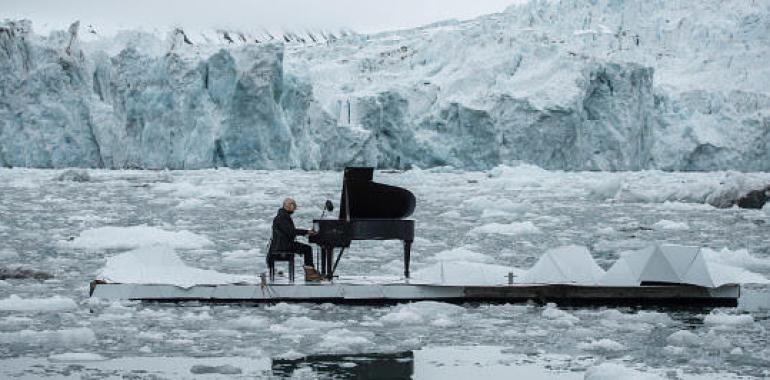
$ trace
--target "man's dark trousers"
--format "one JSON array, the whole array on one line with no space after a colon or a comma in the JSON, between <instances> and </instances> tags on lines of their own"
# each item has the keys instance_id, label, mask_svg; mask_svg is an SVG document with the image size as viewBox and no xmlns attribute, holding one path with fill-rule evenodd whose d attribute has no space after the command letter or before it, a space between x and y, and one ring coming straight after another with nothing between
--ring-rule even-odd
<instances>
[{"instance_id":1,"label":"man's dark trousers","mask_svg":"<svg viewBox=\"0 0 770 380\"><path fill-rule=\"evenodd\" d=\"M292 247L291 251L304 256L304 266L313 266L313 256L312 247L306 244L297 242L292 242Z\"/></svg>"}]
</instances>

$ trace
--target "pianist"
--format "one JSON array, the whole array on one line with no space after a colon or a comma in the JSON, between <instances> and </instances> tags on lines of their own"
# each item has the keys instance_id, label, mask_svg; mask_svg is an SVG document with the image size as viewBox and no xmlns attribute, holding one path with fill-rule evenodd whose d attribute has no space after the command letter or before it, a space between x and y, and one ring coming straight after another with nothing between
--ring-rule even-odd
<instances>
[{"instance_id":1,"label":"pianist","mask_svg":"<svg viewBox=\"0 0 770 380\"><path fill-rule=\"evenodd\" d=\"M312 249L309 245L294 241L297 236L306 235L314 235L316 231L295 228L291 215L296 210L297 206L296 202L291 198L286 198L283 202L283 206L279 210L272 223L272 237L270 246L268 252L267 261L271 260L270 256L272 252L293 252L304 256L305 281L317 281L323 278L315 269L313 264Z\"/></svg>"}]
</instances>

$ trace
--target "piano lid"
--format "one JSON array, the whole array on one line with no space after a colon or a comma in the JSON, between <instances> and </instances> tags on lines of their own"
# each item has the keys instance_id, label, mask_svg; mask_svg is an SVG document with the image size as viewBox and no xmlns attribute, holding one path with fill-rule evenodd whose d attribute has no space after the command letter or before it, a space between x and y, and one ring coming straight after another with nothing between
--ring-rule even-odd
<instances>
[{"instance_id":1,"label":"piano lid","mask_svg":"<svg viewBox=\"0 0 770 380\"><path fill-rule=\"evenodd\" d=\"M416 203L415 196L409 190L399 187L372 182L374 169L370 167L349 167L344 170L343 186L341 198L339 219L347 220L356 219L399 219L408 217L413 213Z\"/></svg>"}]
</instances>

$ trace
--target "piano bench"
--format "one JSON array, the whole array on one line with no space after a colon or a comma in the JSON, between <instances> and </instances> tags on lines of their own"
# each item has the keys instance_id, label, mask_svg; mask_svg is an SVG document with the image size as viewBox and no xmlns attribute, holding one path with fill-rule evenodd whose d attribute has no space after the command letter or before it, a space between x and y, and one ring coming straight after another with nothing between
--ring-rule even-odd
<instances>
[{"instance_id":1,"label":"piano bench","mask_svg":"<svg viewBox=\"0 0 770 380\"><path fill-rule=\"evenodd\" d=\"M288 262L289 270L288 268L290 282L294 284L295 274L295 256L297 253L290 251L275 251L277 252L268 253L267 261L269 272L270 281L273 282L275 281L275 262L280 261L284 261Z\"/></svg>"}]
</instances>

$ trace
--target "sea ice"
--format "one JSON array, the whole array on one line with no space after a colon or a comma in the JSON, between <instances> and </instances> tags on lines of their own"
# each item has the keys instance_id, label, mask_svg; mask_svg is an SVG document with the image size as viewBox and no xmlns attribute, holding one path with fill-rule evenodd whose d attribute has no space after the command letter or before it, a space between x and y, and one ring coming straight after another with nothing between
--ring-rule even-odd
<instances>
[{"instance_id":1,"label":"sea ice","mask_svg":"<svg viewBox=\"0 0 770 380\"><path fill-rule=\"evenodd\" d=\"M179 231L169 231L156 227L144 225L121 227L112 226L96 228L84 231L77 237L70 242L63 242L64 246L93 250L120 249L134 249L140 247L154 245L162 245L179 249L196 249L213 245L211 241L205 237L185 230Z\"/></svg>"},{"instance_id":2,"label":"sea ice","mask_svg":"<svg viewBox=\"0 0 770 380\"><path fill-rule=\"evenodd\" d=\"M587 185L588 195L591 199L602 200L612 199L620 192L623 182L621 178L618 177L614 178L609 178L605 180L600 180L594 183L591 183Z\"/></svg>"},{"instance_id":3,"label":"sea ice","mask_svg":"<svg viewBox=\"0 0 770 380\"><path fill-rule=\"evenodd\" d=\"M580 318L573 315L566 311L560 309L553 303L549 303L542 309L541 316L549 320L558 325L565 327L570 327L580 321Z\"/></svg>"},{"instance_id":4,"label":"sea ice","mask_svg":"<svg viewBox=\"0 0 770 380\"><path fill-rule=\"evenodd\" d=\"M433 320L444 318L450 318L455 319L465 312L465 308L447 303L428 301L422 301L407 304L399 305L392 308L391 311L381 317L381 321L390 325L400 325L421 324Z\"/></svg>"},{"instance_id":5,"label":"sea ice","mask_svg":"<svg viewBox=\"0 0 770 380\"><path fill-rule=\"evenodd\" d=\"M587 369L585 375L585 380L663 380L664 377L630 368L619 364L609 362L605 362Z\"/></svg>"},{"instance_id":6,"label":"sea ice","mask_svg":"<svg viewBox=\"0 0 770 380\"><path fill-rule=\"evenodd\" d=\"M519 235L536 234L540 233L542 231L530 221L523 222L512 222L508 224L491 223L476 227L470 230L470 234L497 234L515 236Z\"/></svg>"},{"instance_id":7,"label":"sea ice","mask_svg":"<svg viewBox=\"0 0 770 380\"><path fill-rule=\"evenodd\" d=\"M255 316L243 316L227 321L226 324L228 327L242 330L255 331L266 328L270 323L268 319L263 317Z\"/></svg>"},{"instance_id":8,"label":"sea ice","mask_svg":"<svg viewBox=\"0 0 770 380\"><path fill-rule=\"evenodd\" d=\"M688 330L679 330L669 335L666 339L668 343L673 345L680 346L702 346L703 342L702 338L692 332Z\"/></svg>"},{"instance_id":9,"label":"sea ice","mask_svg":"<svg viewBox=\"0 0 770 380\"><path fill-rule=\"evenodd\" d=\"M353 332L344 328L341 329L334 329L330 330L322 336L322 341L318 344L324 349L336 351L350 351L363 348L363 347L371 344L371 340L365 336L372 333Z\"/></svg>"},{"instance_id":10,"label":"sea ice","mask_svg":"<svg viewBox=\"0 0 770 380\"><path fill-rule=\"evenodd\" d=\"M0 299L0 310L19 311L64 311L77 309L77 304L70 298L59 296L58 295L45 298L22 298L12 293L8 298Z\"/></svg>"},{"instance_id":11,"label":"sea ice","mask_svg":"<svg viewBox=\"0 0 770 380\"><path fill-rule=\"evenodd\" d=\"M32 345L39 346L77 346L94 344L96 341L96 335L93 330L89 328L82 327L80 328L73 328L57 330L23 330L15 332L6 332L0 333L0 343L11 344L11 343Z\"/></svg>"},{"instance_id":12,"label":"sea ice","mask_svg":"<svg viewBox=\"0 0 770 380\"><path fill-rule=\"evenodd\" d=\"M228 364L216 366L208 365L203 365L199 364L197 365L193 365L190 369L190 373L198 375L205 374L211 374L234 375L240 374L243 372L241 368L233 366Z\"/></svg>"},{"instance_id":13,"label":"sea ice","mask_svg":"<svg viewBox=\"0 0 770 380\"><path fill-rule=\"evenodd\" d=\"M606 338L602 338L597 340L593 340L589 342L578 343L577 348L584 351L605 352L623 351L627 349L624 345L613 340Z\"/></svg>"},{"instance_id":14,"label":"sea ice","mask_svg":"<svg viewBox=\"0 0 770 380\"><path fill-rule=\"evenodd\" d=\"M433 258L433 260L438 261L449 262L462 261L478 263L489 263L493 261L493 258L488 255L473 250L466 247L459 247L439 252Z\"/></svg>"},{"instance_id":15,"label":"sea ice","mask_svg":"<svg viewBox=\"0 0 770 380\"><path fill-rule=\"evenodd\" d=\"M663 219L651 225L654 229L663 230L688 230L689 228L688 224L684 222L679 222Z\"/></svg>"},{"instance_id":16,"label":"sea ice","mask_svg":"<svg viewBox=\"0 0 770 380\"><path fill-rule=\"evenodd\" d=\"M323 330L340 327L344 325L342 322L332 321L326 321L313 319L303 316L293 316L278 324L269 325L269 330L275 333L282 334L298 334L317 333Z\"/></svg>"},{"instance_id":17,"label":"sea ice","mask_svg":"<svg viewBox=\"0 0 770 380\"><path fill-rule=\"evenodd\" d=\"M56 362L90 362L108 360L104 356L95 353L73 352L69 352L67 353L58 354L50 355L48 358L49 361Z\"/></svg>"},{"instance_id":18,"label":"sea ice","mask_svg":"<svg viewBox=\"0 0 770 380\"><path fill-rule=\"evenodd\" d=\"M708 325L736 326L745 325L750 325L754 323L754 319L751 315L745 314L728 314L718 309L714 309L712 312L704 317L704 323Z\"/></svg>"}]
</instances>

